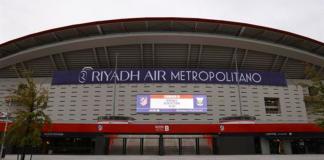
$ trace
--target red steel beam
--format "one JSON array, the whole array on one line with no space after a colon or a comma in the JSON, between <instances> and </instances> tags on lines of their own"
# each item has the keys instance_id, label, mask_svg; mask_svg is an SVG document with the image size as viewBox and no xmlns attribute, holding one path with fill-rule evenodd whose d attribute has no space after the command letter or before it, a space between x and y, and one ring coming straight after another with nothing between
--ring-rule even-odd
<instances>
[{"instance_id":1,"label":"red steel beam","mask_svg":"<svg viewBox=\"0 0 324 160\"><path fill-rule=\"evenodd\" d=\"M320 133L320 132L324 133L321 128L314 124L275 124L86 124L64 123L54 123L49 126L44 127L44 132L48 132L77 133L100 133L123 134L186 134L206 134L229 133L256 133L279 132L291 132ZM4 131L4 123L0 121L0 132Z\"/></svg>"}]
</instances>

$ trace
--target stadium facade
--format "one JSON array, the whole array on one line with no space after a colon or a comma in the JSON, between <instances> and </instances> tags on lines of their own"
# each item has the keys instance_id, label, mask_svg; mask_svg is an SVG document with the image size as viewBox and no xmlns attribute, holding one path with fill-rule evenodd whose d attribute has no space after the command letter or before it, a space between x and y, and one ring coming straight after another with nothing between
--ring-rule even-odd
<instances>
[{"instance_id":1,"label":"stadium facade","mask_svg":"<svg viewBox=\"0 0 324 160\"><path fill-rule=\"evenodd\" d=\"M38 152L44 154L216 154L281 154L324 153L324 132L313 123L316 117L305 107L304 96L308 94L308 88L300 84L309 82L308 75L304 73L306 65L310 65L320 76L324 75L324 43L305 37L284 31L249 24L215 20L184 18L135 18L104 21L75 25L59 28L33 34L4 43L0 45L0 110L6 113L8 106L4 99L9 95L8 89L16 87L23 80L19 70L31 69L36 82L49 89L49 107L46 111L53 121L52 127L44 129L43 137L44 143ZM115 115L130 117L136 119L129 124L110 124L98 121L98 117ZM239 124L243 121L228 123L219 120L225 117L242 117L244 114L255 118L255 123ZM9 109L12 114L19 107L12 104ZM16 148L10 147L9 152L14 153ZM4 122L0 128L4 131Z\"/></svg>"}]
</instances>

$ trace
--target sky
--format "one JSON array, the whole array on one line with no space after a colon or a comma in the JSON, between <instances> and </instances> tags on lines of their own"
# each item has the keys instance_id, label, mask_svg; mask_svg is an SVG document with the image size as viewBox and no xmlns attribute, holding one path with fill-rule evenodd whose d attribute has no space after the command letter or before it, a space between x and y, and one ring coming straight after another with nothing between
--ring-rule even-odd
<instances>
[{"instance_id":1,"label":"sky","mask_svg":"<svg viewBox=\"0 0 324 160\"><path fill-rule=\"evenodd\" d=\"M324 0L0 0L0 44L10 40L34 33L54 28L95 21L125 18L148 17L187 17L223 20L248 23L258 25L279 29L305 36L319 41L324 42Z\"/></svg>"}]
</instances>

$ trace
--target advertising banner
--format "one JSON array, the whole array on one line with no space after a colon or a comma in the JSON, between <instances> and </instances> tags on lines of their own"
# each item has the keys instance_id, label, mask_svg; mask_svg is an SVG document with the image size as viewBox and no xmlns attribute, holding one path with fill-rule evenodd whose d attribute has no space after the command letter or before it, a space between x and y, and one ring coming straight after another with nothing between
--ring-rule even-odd
<instances>
[{"instance_id":1,"label":"advertising banner","mask_svg":"<svg viewBox=\"0 0 324 160\"><path fill-rule=\"evenodd\" d=\"M157 113L161 112L166 113L189 112L207 112L207 99L206 95L137 95L136 110L139 113Z\"/></svg>"}]
</instances>

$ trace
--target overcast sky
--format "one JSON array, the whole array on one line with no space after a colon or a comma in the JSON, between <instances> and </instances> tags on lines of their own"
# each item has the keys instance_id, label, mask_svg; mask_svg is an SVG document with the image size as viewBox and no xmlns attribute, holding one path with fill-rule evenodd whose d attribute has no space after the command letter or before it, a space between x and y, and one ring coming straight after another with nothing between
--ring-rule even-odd
<instances>
[{"instance_id":1,"label":"overcast sky","mask_svg":"<svg viewBox=\"0 0 324 160\"><path fill-rule=\"evenodd\" d=\"M139 17L188 17L214 19L249 23L283 30L295 33L315 39L324 42L324 0L0 0L0 44L13 39L37 32L43 31L49 29L75 24L103 20Z\"/></svg>"}]
</instances>

